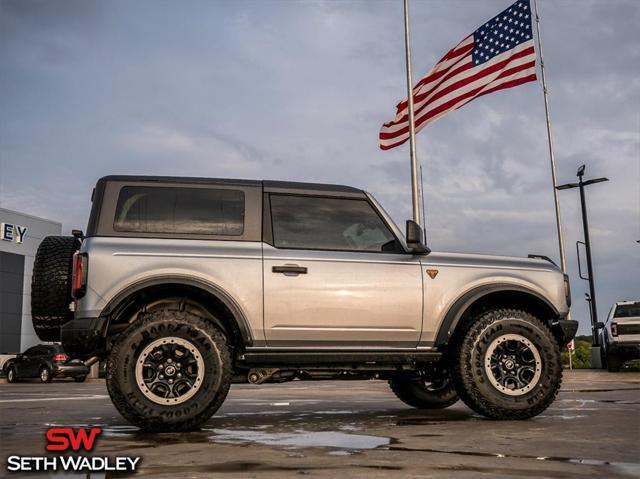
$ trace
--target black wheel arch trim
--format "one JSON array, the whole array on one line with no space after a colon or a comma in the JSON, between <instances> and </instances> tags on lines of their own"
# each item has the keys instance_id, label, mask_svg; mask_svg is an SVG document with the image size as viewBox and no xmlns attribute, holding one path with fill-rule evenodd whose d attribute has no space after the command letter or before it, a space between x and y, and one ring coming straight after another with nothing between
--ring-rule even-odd
<instances>
[{"instance_id":1,"label":"black wheel arch trim","mask_svg":"<svg viewBox=\"0 0 640 479\"><path fill-rule=\"evenodd\" d=\"M482 298L490 294L514 292L527 294L543 302L553 313L556 319L562 316L558 311L556 307L543 296L527 287L519 285L507 283L500 283L498 284L482 285L474 288L461 295L448 310L444 317L435 340L435 345L440 346L445 345L454 333L460 320L469 307Z\"/></svg>"},{"instance_id":2,"label":"black wheel arch trim","mask_svg":"<svg viewBox=\"0 0 640 479\"><path fill-rule=\"evenodd\" d=\"M100 317L105 318L110 322L113 314L121 308L129 297L145 289L152 287L173 284L178 284L184 286L194 287L212 295L220 301L231 311L245 346L253 346L253 340L250 327L245 315L240 307L233 297L222 288L212 283L196 278L188 276L174 275L163 275L145 279L131 284L124 288L111 298L101 312Z\"/></svg>"}]
</instances>

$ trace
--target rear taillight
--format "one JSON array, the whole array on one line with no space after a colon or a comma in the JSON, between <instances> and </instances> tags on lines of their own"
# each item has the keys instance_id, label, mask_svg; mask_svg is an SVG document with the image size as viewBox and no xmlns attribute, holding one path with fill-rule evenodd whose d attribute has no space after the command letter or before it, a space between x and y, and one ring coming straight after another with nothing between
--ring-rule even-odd
<instances>
[{"instance_id":1,"label":"rear taillight","mask_svg":"<svg viewBox=\"0 0 640 479\"><path fill-rule=\"evenodd\" d=\"M64 362L68 361L69 357L65 354L55 354L53 357L53 361L56 362Z\"/></svg>"},{"instance_id":2,"label":"rear taillight","mask_svg":"<svg viewBox=\"0 0 640 479\"><path fill-rule=\"evenodd\" d=\"M72 285L71 294L74 299L78 299L85 295L86 290L88 263L88 257L86 253L82 253L76 252L73 257L72 276Z\"/></svg>"},{"instance_id":3,"label":"rear taillight","mask_svg":"<svg viewBox=\"0 0 640 479\"><path fill-rule=\"evenodd\" d=\"M618 335L618 327L617 323L613 322L612 322L610 327L612 336L617 337Z\"/></svg>"}]
</instances>

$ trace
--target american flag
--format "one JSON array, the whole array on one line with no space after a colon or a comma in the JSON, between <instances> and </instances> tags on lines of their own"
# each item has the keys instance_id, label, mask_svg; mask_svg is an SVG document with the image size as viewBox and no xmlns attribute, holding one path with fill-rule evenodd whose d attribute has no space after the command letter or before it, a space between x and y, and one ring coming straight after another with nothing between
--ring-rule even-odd
<instances>
[{"instance_id":1,"label":"american flag","mask_svg":"<svg viewBox=\"0 0 640 479\"><path fill-rule=\"evenodd\" d=\"M480 27L449 51L413 89L416 132L448 113L459 108L477 97L502 89L510 88L536 79L535 65L536 59L532 29L532 15L529 0L519 0ZM381 149L386 150L399 146L409 139L408 103L406 99L397 105L396 117L393 121L383 124L379 136Z\"/></svg>"}]
</instances>

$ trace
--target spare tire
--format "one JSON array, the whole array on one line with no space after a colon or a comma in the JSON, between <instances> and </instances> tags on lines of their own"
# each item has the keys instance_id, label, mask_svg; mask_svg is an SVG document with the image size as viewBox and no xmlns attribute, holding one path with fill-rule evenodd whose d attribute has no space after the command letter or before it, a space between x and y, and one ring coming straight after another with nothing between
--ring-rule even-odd
<instances>
[{"instance_id":1,"label":"spare tire","mask_svg":"<svg viewBox=\"0 0 640 479\"><path fill-rule=\"evenodd\" d=\"M33 327L39 338L43 341L60 341L60 326L73 318L73 314L68 307L72 300L71 294L72 264L74 253L79 250L81 242L77 237L49 236L43 239L37 251L34 263L31 294L31 311Z\"/></svg>"}]
</instances>

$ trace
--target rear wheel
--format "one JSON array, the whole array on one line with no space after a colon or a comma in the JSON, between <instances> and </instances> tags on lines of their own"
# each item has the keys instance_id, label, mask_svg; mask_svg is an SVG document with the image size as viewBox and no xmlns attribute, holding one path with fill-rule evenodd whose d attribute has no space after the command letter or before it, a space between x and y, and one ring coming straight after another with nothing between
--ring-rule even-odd
<instances>
[{"instance_id":1,"label":"rear wheel","mask_svg":"<svg viewBox=\"0 0 640 479\"><path fill-rule=\"evenodd\" d=\"M82 376L76 376L74 377L74 381L78 383L81 383L85 381L87 377L88 376L84 375Z\"/></svg>"},{"instance_id":2,"label":"rear wheel","mask_svg":"<svg viewBox=\"0 0 640 479\"><path fill-rule=\"evenodd\" d=\"M12 383L17 382L17 376L16 372L15 367L11 366L7 371L7 379L8 383Z\"/></svg>"},{"instance_id":3,"label":"rear wheel","mask_svg":"<svg viewBox=\"0 0 640 479\"><path fill-rule=\"evenodd\" d=\"M231 377L231 357L225 337L219 329L200 316L184 311L158 310L135 322L121 334L109 357L106 380L108 390L114 404L123 417L133 424L147 431L184 431L196 428L211 417L225 399L229 389Z\"/></svg>"},{"instance_id":4,"label":"rear wheel","mask_svg":"<svg viewBox=\"0 0 640 479\"><path fill-rule=\"evenodd\" d=\"M443 409L452 405L458 401L458 396L451 378L447 375L443 377L428 379L418 375L414 376L402 375L394 378L389 381L390 388L399 399L408 405L420 409Z\"/></svg>"},{"instance_id":5,"label":"rear wheel","mask_svg":"<svg viewBox=\"0 0 640 479\"><path fill-rule=\"evenodd\" d=\"M32 280L31 301L32 320L34 329L41 340L46 341L60 341L60 327L74 316L68 307L72 300L71 291L72 262L74 253L80 248L80 240L74 237L48 236L43 239L37 251L34 263Z\"/></svg>"},{"instance_id":6,"label":"rear wheel","mask_svg":"<svg viewBox=\"0 0 640 479\"><path fill-rule=\"evenodd\" d=\"M45 366L40 369L39 374L40 381L43 383L50 383L52 380L52 375L50 369Z\"/></svg>"},{"instance_id":7,"label":"rear wheel","mask_svg":"<svg viewBox=\"0 0 640 479\"><path fill-rule=\"evenodd\" d=\"M541 413L553 402L561 385L562 375L561 357L558 345L547 326L531 314L516 309L495 309L484 313L472 323L459 339L456 363L453 373L454 381L460 398L473 410L488 417L498 419L527 419Z\"/></svg>"}]
</instances>

